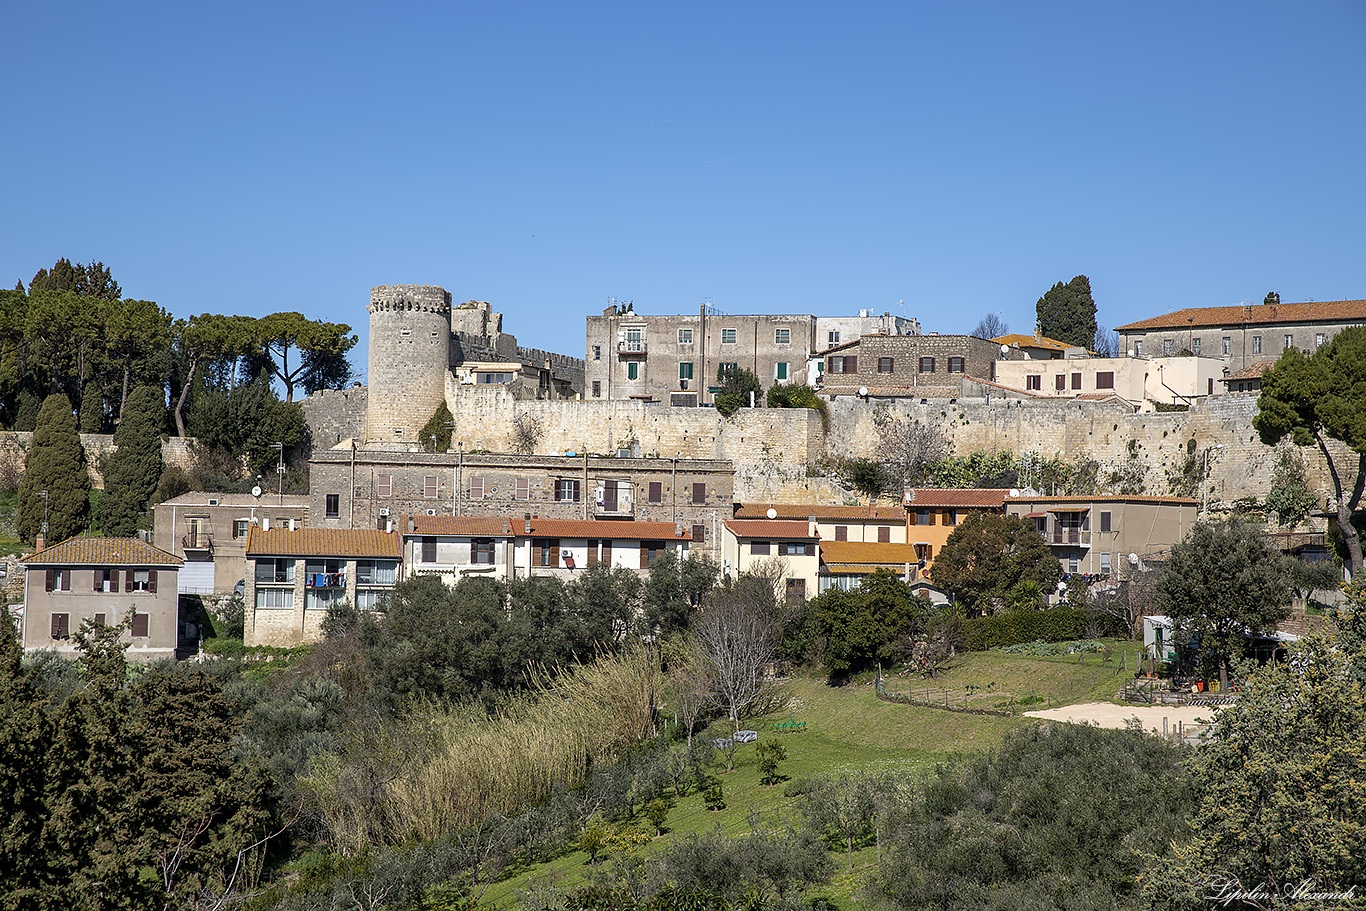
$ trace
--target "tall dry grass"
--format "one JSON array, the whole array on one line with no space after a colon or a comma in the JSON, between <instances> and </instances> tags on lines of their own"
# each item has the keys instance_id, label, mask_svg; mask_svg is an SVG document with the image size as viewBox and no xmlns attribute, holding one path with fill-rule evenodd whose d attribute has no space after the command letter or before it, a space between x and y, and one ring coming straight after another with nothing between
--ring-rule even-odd
<instances>
[{"instance_id":1,"label":"tall dry grass","mask_svg":"<svg viewBox=\"0 0 1366 911\"><path fill-rule=\"evenodd\" d=\"M557 787L577 785L591 765L611 761L623 751L651 734L660 685L659 659L643 648L554 674L538 673L536 693L518 700L493 718L469 707L426 702L414 706L403 718L351 730L340 751L314 757L302 784L314 796L316 810L339 850L350 853L378 843L434 839L483 822L493 815L507 815L545 798Z\"/></svg>"}]
</instances>

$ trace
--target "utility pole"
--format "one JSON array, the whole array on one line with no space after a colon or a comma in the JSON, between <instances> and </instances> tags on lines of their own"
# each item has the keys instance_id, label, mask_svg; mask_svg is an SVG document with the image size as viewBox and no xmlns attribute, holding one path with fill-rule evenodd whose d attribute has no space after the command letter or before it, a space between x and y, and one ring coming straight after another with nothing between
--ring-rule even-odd
<instances>
[{"instance_id":1,"label":"utility pole","mask_svg":"<svg viewBox=\"0 0 1366 911\"><path fill-rule=\"evenodd\" d=\"M283 506L283 479L286 471L283 456L284 443L280 442L271 443L272 448L276 448L279 454L279 459L276 470L278 477L278 503Z\"/></svg>"}]
</instances>

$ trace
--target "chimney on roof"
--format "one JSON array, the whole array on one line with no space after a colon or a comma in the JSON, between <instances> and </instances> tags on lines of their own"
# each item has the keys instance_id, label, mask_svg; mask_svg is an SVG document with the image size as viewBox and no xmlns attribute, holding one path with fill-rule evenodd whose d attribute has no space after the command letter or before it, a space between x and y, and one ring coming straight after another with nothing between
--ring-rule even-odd
<instances>
[{"instance_id":1,"label":"chimney on roof","mask_svg":"<svg viewBox=\"0 0 1366 911\"><path fill-rule=\"evenodd\" d=\"M679 519L676 523L676 527L675 532L677 537L681 538L684 533L684 529L683 522Z\"/></svg>"},{"instance_id":2,"label":"chimney on roof","mask_svg":"<svg viewBox=\"0 0 1366 911\"><path fill-rule=\"evenodd\" d=\"M531 533L531 514L527 512L524 516L524 533L529 536Z\"/></svg>"},{"instance_id":3,"label":"chimney on roof","mask_svg":"<svg viewBox=\"0 0 1366 911\"><path fill-rule=\"evenodd\" d=\"M41 532L39 532L35 541L35 548L34 552L37 553L43 551L46 545L45 535Z\"/></svg>"},{"instance_id":4,"label":"chimney on roof","mask_svg":"<svg viewBox=\"0 0 1366 911\"><path fill-rule=\"evenodd\" d=\"M816 524L815 516L808 516L808 537L813 538L817 537Z\"/></svg>"}]
</instances>

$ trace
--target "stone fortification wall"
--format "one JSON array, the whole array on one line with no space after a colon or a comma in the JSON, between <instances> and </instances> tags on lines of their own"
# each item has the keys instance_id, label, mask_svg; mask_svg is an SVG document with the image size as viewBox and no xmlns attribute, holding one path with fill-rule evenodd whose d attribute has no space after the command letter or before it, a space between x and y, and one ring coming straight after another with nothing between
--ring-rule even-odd
<instances>
[{"instance_id":1,"label":"stone fortification wall","mask_svg":"<svg viewBox=\"0 0 1366 911\"><path fill-rule=\"evenodd\" d=\"M32 432L0 431L0 487L16 489L24 475L24 464L33 436ZM99 490L104 488L104 479L99 467L99 461L102 456L115 450L112 434L100 434L82 433L80 437L86 456L92 486ZM169 438L162 441L162 455L166 465L189 469L191 465L190 440L185 438Z\"/></svg>"},{"instance_id":2,"label":"stone fortification wall","mask_svg":"<svg viewBox=\"0 0 1366 911\"><path fill-rule=\"evenodd\" d=\"M361 440L364 431L369 395L367 386L355 386L342 390L320 390L300 402L306 423L310 430L313 446L320 449L329 448L349 439Z\"/></svg>"}]
</instances>

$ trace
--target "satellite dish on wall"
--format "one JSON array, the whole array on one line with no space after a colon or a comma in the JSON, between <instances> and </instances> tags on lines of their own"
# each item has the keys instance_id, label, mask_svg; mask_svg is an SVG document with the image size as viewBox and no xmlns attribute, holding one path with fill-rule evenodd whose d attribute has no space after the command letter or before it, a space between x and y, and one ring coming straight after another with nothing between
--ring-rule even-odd
<instances>
[{"instance_id":1,"label":"satellite dish on wall","mask_svg":"<svg viewBox=\"0 0 1366 911\"><path fill-rule=\"evenodd\" d=\"M858 392L858 396L866 398L869 394L867 386L861 386Z\"/></svg>"},{"instance_id":2,"label":"satellite dish on wall","mask_svg":"<svg viewBox=\"0 0 1366 911\"><path fill-rule=\"evenodd\" d=\"M1020 496L1021 491L1017 488L1011 488L1009 491L1009 495L1011 498Z\"/></svg>"},{"instance_id":3,"label":"satellite dish on wall","mask_svg":"<svg viewBox=\"0 0 1366 911\"><path fill-rule=\"evenodd\" d=\"M1010 351L1010 346L1007 344L1002 344L1000 347L1000 351L1002 355L1008 355Z\"/></svg>"},{"instance_id":4,"label":"satellite dish on wall","mask_svg":"<svg viewBox=\"0 0 1366 911\"><path fill-rule=\"evenodd\" d=\"M258 485L252 487L251 492L253 496L259 498L262 493L262 488Z\"/></svg>"},{"instance_id":5,"label":"satellite dish on wall","mask_svg":"<svg viewBox=\"0 0 1366 911\"><path fill-rule=\"evenodd\" d=\"M777 513L774 508L769 508L766 514L768 519L776 519Z\"/></svg>"},{"instance_id":6,"label":"satellite dish on wall","mask_svg":"<svg viewBox=\"0 0 1366 911\"><path fill-rule=\"evenodd\" d=\"M1139 563L1139 556L1135 553L1129 553L1127 557L1128 562L1133 566L1137 566Z\"/></svg>"}]
</instances>

